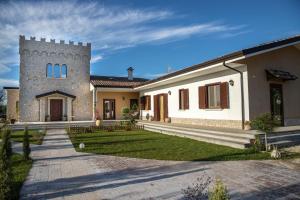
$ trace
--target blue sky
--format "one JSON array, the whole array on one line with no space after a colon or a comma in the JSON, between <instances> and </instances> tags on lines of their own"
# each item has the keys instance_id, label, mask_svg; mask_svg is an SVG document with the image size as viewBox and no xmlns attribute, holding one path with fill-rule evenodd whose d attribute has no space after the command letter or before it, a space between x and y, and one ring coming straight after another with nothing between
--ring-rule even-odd
<instances>
[{"instance_id":1,"label":"blue sky","mask_svg":"<svg viewBox=\"0 0 300 200\"><path fill-rule=\"evenodd\" d=\"M105 0L101 1L8 1L0 3L0 86L7 85L18 85L19 70L18 40L20 33L28 38L31 36L46 37L48 41L52 38L92 43L92 53L91 74L104 75L125 76L127 67L131 66L135 68L134 75L151 79L171 71L176 70L214 58L230 52L272 40L300 34L300 0L253 0L249 1L229 0L225 1L159 0L135 1L115 0Z\"/></svg>"}]
</instances>

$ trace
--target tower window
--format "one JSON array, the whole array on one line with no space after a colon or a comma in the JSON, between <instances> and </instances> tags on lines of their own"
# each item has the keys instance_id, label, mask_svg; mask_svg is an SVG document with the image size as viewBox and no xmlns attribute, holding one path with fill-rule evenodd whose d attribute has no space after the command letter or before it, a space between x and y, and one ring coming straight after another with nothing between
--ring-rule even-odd
<instances>
[{"instance_id":1,"label":"tower window","mask_svg":"<svg viewBox=\"0 0 300 200\"><path fill-rule=\"evenodd\" d=\"M62 65L56 64L54 66L50 63L48 63L47 66L46 77L49 78L53 78L62 79L67 78L67 65L65 64Z\"/></svg>"}]
</instances>

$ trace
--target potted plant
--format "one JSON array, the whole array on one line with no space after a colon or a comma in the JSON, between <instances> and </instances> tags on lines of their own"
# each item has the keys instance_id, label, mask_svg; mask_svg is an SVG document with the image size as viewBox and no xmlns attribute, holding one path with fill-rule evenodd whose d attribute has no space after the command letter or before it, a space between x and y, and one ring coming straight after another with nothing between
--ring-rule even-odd
<instances>
[{"instance_id":1,"label":"potted plant","mask_svg":"<svg viewBox=\"0 0 300 200\"><path fill-rule=\"evenodd\" d=\"M95 116L96 121L96 125L98 128L101 124L101 119L98 111L96 111L96 118Z\"/></svg>"},{"instance_id":2,"label":"potted plant","mask_svg":"<svg viewBox=\"0 0 300 200\"><path fill-rule=\"evenodd\" d=\"M245 121L244 126L244 130L251 130L251 125L250 121Z\"/></svg>"},{"instance_id":3,"label":"potted plant","mask_svg":"<svg viewBox=\"0 0 300 200\"><path fill-rule=\"evenodd\" d=\"M63 117L63 121L67 121L67 115L64 115Z\"/></svg>"},{"instance_id":4,"label":"potted plant","mask_svg":"<svg viewBox=\"0 0 300 200\"><path fill-rule=\"evenodd\" d=\"M154 121L154 117L152 116L150 116L150 121Z\"/></svg>"},{"instance_id":5,"label":"potted plant","mask_svg":"<svg viewBox=\"0 0 300 200\"><path fill-rule=\"evenodd\" d=\"M150 117L149 113L147 113L146 116L146 120L149 121Z\"/></svg>"}]
</instances>

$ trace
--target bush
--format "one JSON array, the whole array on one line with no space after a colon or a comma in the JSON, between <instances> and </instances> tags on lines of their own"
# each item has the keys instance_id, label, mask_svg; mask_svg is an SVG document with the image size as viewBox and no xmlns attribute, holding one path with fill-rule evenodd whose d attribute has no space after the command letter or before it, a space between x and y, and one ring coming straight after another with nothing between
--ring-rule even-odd
<instances>
[{"instance_id":1,"label":"bush","mask_svg":"<svg viewBox=\"0 0 300 200\"><path fill-rule=\"evenodd\" d=\"M11 199L11 184L12 186L11 178L12 172L10 159L12 152L11 148L10 135L10 130L6 130L3 132L3 136L2 138L3 140L0 152L0 178L0 199L5 199L3 200L10 199Z\"/></svg>"},{"instance_id":2,"label":"bush","mask_svg":"<svg viewBox=\"0 0 300 200\"><path fill-rule=\"evenodd\" d=\"M30 160L30 155L31 151L30 147L29 136L28 129L29 128L25 127L23 139L23 155L25 160Z\"/></svg>"},{"instance_id":3,"label":"bush","mask_svg":"<svg viewBox=\"0 0 300 200\"><path fill-rule=\"evenodd\" d=\"M212 181L211 177L210 177L205 174L204 174L199 178L197 178L197 182L192 184L194 185L191 188L190 185L187 189L183 189L182 192L184 196L183 199L186 200L206 200L208 197L208 188Z\"/></svg>"},{"instance_id":4,"label":"bush","mask_svg":"<svg viewBox=\"0 0 300 200\"><path fill-rule=\"evenodd\" d=\"M12 153L11 136L11 130L7 128L4 128L2 131L2 140L1 155L5 150L5 152L8 157L8 159L11 157Z\"/></svg>"},{"instance_id":5,"label":"bush","mask_svg":"<svg viewBox=\"0 0 300 200\"><path fill-rule=\"evenodd\" d=\"M136 112L136 108L128 109L130 108L123 108L122 112L123 118L124 119L129 121L131 125L132 123L132 125L136 124L136 118L135 114Z\"/></svg>"},{"instance_id":6,"label":"bush","mask_svg":"<svg viewBox=\"0 0 300 200\"><path fill-rule=\"evenodd\" d=\"M274 127L278 126L278 123L275 121L270 113L266 113L259 116L253 120L251 122L251 127L257 130L259 130L266 133L269 133L273 131Z\"/></svg>"},{"instance_id":7,"label":"bush","mask_svg":"<svg viewBox=\"0 0 300 200\"><path fill-rule=\"evenodd\" d=\"M226 186L224 186L223 182L219 179L217 179L213 189L210 193L209 191L209 200L228 200L230 199Z\"/></svg>"}]
</instances>

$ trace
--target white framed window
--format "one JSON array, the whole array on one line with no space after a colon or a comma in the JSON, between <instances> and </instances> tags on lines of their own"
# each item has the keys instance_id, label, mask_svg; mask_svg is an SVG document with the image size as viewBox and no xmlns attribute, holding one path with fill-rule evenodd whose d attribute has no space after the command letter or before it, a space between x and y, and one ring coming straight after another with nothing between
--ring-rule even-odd
<instances>
[{"instance_id":1,"label":"white framed window","mask_svg":"<svg viewBox=\"0 0 300 200\"><path fill-rule=\"evenodd\" d=\"M220 108L221 106L220 88L220 84L214 84L216 85L211 85L207 86L207 90L208 104L208 108Z\"/></svg>"}]
</instances>

